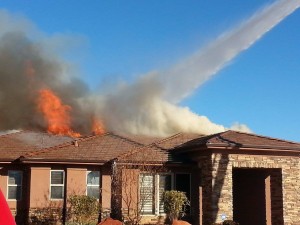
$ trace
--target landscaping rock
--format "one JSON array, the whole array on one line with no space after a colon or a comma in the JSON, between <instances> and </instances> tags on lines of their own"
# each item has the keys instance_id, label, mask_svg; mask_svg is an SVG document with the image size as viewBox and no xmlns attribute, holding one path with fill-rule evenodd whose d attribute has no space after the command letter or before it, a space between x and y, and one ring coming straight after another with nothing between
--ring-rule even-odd
<instances>
[{"instance_id":1,"label":"landscaping rock","mask_svg":"<svg viewBox=\"0 0 300 225\"><path fill-rule=\"evenodd\" d=\"M106 219L97 225L122 225L122 222L118 220L115 220L111 218L108 218Z\"/></svg>"},{"instance_id":2,"label":"landscaping rock","mask_svg":"<svg viewBox=\"0 0 300 225\"><path fill-rule=\"evenodd\" d=\"M172 225L191 225L191 224L185 221L181 220L173 220L173 221Z\"/></svg>"}]
</instances>

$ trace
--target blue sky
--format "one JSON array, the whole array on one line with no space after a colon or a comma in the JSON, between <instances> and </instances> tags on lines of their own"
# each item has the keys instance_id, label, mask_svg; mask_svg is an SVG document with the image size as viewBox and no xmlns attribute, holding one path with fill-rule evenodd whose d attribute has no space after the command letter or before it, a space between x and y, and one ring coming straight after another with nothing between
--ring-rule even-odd
<instances>
[{"instance_id":1,"label":"blue sky","mask_svg":"<svg viewBox=\"0 0 300 225\"><path fill-rule=\"evenodd\" d=\"M66 34L76 37L81 41L79 45L64 56L79 68L83 78L93 90L107 81L120 79L132 81L138 76L152 70L158 70L167 68L193 53L210 42L219 35L245 20L257 10L274 1L268 0L251 0L246 1L234 0L221 0L199 1L187 0L119 1L47 0L41 1L3 0L0 7L14 14L20 14L34 23L39 30L49 35ZM198 114L205 115L214 122L228 127L235 122L244 123L256 133L300 142L300 124L299 120L300 108L298 103L300 98L299 86L300 80L300 42L300 9L288 17L247 50L243 52L221 71L199 88L190 96L180 103Z\"/></svg>"}]
</instances>

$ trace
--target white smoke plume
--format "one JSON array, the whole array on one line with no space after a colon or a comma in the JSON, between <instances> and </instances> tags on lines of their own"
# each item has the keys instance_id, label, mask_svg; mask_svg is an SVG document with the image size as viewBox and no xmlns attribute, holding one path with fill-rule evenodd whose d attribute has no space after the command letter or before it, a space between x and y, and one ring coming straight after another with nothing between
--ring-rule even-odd
<instances>
[{"instance_id":1,"label":"white smoke plume","mask_svg":"<svg viewBox=\"0 0 300 225\"><path fill-rule=\"evenodd\" d=\"M234 29L222 35L205 48L200 50L190 57L179 63L167 71L150 73L142 77L134 84L122 87L106 96L101 96L101 102L104 102L103 107L98 108L98 115L102 117L109 129L125 130L134 133L141 133L149 135L153 135L157 134L166 135L180 131L202 133L207 134L219 132L226 130L224 126L212 123L207 117L198 115L192 112L187 107L183 108L176 104L192 93L197 88L207 80L223 68L229 62L240 53L247 49L281 21L300 6L300 0L279 0L260 11ZM231 129L247 132L252 132L245 124L236 123L232 125Z\"/></svg>"},{"instance_id":2,"label":"white smoke plume","mask_svg":"<svg viewBox=\"0 0 300 225\"><path fill-rule=\"evenodd\" d=\"M226 64L243 51L247 49L290 14L300 7L300 0L280 0L278 1L254 14L254 15L234 29L223 34L204 49L201 49L192 56L181 62L163 74L159 74L154 78L165 84L163 96L170 101L174 102L178 102L193 92L195 88L199 87L204 82L223 68ZM177 91L173 91L175 87Z\"/></svg>"},{"instance_id":3,"label":"white smoke plume","mask_svg":"<svg viewBox=\"0 0 300 225\"><path fill-rule=\"evenodd\" d=\"M38 129L46 129L47 125L37 110L36 104L38 91L42 88L51 88L64 102L72 107L73 130L87 133L91 124L91 117L95 115L102 121L107 130L127 132L136 134L157 135L167 135L179 132L187 132L208 134L227 130L224 126L212 123L207 117L194 114L189 108L179 106L178 103L226 65L231 60L241 52L246 49L300 6L300 0L279 0L256 14L236 28L222 35L208 46L166 71L152 72L143 76L133 83L112 88L110 93L99 95L91 94L85 84L77 78L70 75L67 64L49 50L54 45L46 39L38 42L34 36L35 32L39 33L30 22L23 18L17 18L4 11L0 11L0 130L37 128ZM250 131L246 125L236 123L231 128L245 131Z\"/></svg>"}]
</instances>

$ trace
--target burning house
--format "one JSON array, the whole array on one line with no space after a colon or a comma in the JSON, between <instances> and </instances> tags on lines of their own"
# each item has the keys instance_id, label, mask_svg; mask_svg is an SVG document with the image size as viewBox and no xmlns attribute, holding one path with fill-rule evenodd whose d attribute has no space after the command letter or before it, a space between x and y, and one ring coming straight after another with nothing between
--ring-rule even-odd
<instances>
[{"instance_id":1,"label":"burning house","mask_svg":"<svg viewBox=\"0 0 300 225\"><path fill-rule=\"evenodd\" d=\"M165 216L161 198L163 191L171 189L180 190L185 192L192 203L185 218L193 224L210 224L221 221L225 218L234 220L244 224L271 224L280 225L287 224L291 225L299 223L299 164L300 144L292 142L240 132L230 131L209 135L185 134L181 133L165 138L107 133L85 137L76 137L62 136L30 131L21 131L0 136L0 188L5 195L18 224L26 224L36 219L44 209L55 208L62 211L62 222L66 220L67 216L68 196L75 194L93 196L99 199L102 209L100 217L104 218L111 215L128 220L128 211L140 208L141 218L141 223L156 223L163 220ZM144 198L146 192L148 197Z\"/></svg>"},{"instance_id":2,"label":"burning house","mask_svg":"<svg viewBox=\"0 0 300 225\"><path fill-rule=\"evenodd\" d=\"M65 223L68 219L68 199L73 194L93 196L98 199L102 208L100 218L104 218L110 215L130 221L130 216L138 212L139 223L150 224L163 223L165 216L161 194L166 190L174 189L186 192L191 204L185 218L195 225L208 225L220 222L225 219L234 220L243 225L292 225L299 224L300 212L300 165L299 161L300 144L283 140L251 134L249 128L242 124L228 128L212 122L206 117L194 113L188 108L177 104L225 66L241 52L247 49L281 21L300 7L300 1L279 0L260 11L237 27L222 35L209 45L166 71L155 71L142 76L130 84L117 85L106 92L99 94L91 93L86 84L73 74L69 65L47 50L47 42L40 43L30 36L32 32L16 22L8 13L0 11L0 15L4 22L0 32L0 131L5 131L0 136L0 187L5 196L18 224L39 223L38 219L49 209L53 209L52 219Z\"/></svg>"}]
</instances>

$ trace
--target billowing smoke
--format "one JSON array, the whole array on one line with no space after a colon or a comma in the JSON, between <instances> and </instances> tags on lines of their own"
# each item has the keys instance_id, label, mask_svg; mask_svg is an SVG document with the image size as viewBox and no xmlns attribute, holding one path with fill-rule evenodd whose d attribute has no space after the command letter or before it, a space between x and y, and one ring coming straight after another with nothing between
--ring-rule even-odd
<instances>
[{"instance_id":1,"label":"billowing smoke","mask_svg":"<svg viewBox=\"0 0 300 225\"><path fill-rule=\"evenodd\" d=\"M135 83L131 85L124 86L110 94L101 98L101 106L98 111L110 129L128 130L134 133L154 134L158 133L162 135L173 133L177 131L194 132L207 134L224 131L226 127L212 123L207 117L198 115L192 112L187 107L183 108L176 104L189 95L204 82L219 71L236 56L241 52L247 49L272 28L276 25L300 6L300 0L280 0L258 12L234 29L222 35L205 48L200 50L190 57L182 61L167 71L150 73L142 77ZM231 128L232 129L248 132L251 130L244 124L234 123Z\"/></svg>"},{"instance_id":2,"label":"billowing smoke","mask_svg":"<svg viewBox=\"0 0 300 225\"><path fill-rule=\"evenodd\" d=\"M91 125L92 117L97 116L108 130L151 135L166 135L178 132L192 132L208 134L227 130L224 126L212 123L207 117L198 115L192 112L186 107L181 107L177 104L190 94L204 82L217 72L242 51L248 48L265 33L300 6L300 0L281 0L259 12L235 29L222 35L208 46L166 71L155 71L140 77L135 83L113 87L111 92L101 95L91 94L84 83L74 76L70 75L69 66L51 52L47 51L49 44L45 41L40 42L31 36L35 31L32 25L24 19L17 19L6 12L0 10L0 130L17 129L44 129L48 126L37 108L37 96L40 90L46 88L50 89L61 98L64 103L71 106L72 127L75 131L88 132ZM249 131L246 125L235 123L232 128L245 131Z\"/></svg>"},{"instance_id":3,"label":"billowing smoke","mask_svg":"<svg viewBox=\"0 0 300 225\"><path fill-rule=\"evenodd\" d=\"M30 23L23 19L17 19L4 11L0 11L0 111L0 130L17 129L45 129L47 126L41 114L37 109L37 100L38 92L44 88L48 88L54 91L64 102L72 107L72 114L74 123L74 127L84 130L90 123L90 118L82 114L83 112L79 106L78 99L87 96L87 88L85 84L74 76L68 75L68 65L66 64L56 56L50 54L42 44L29 38L35 31L33 27Z\"/></svg>"}]
</instances>

